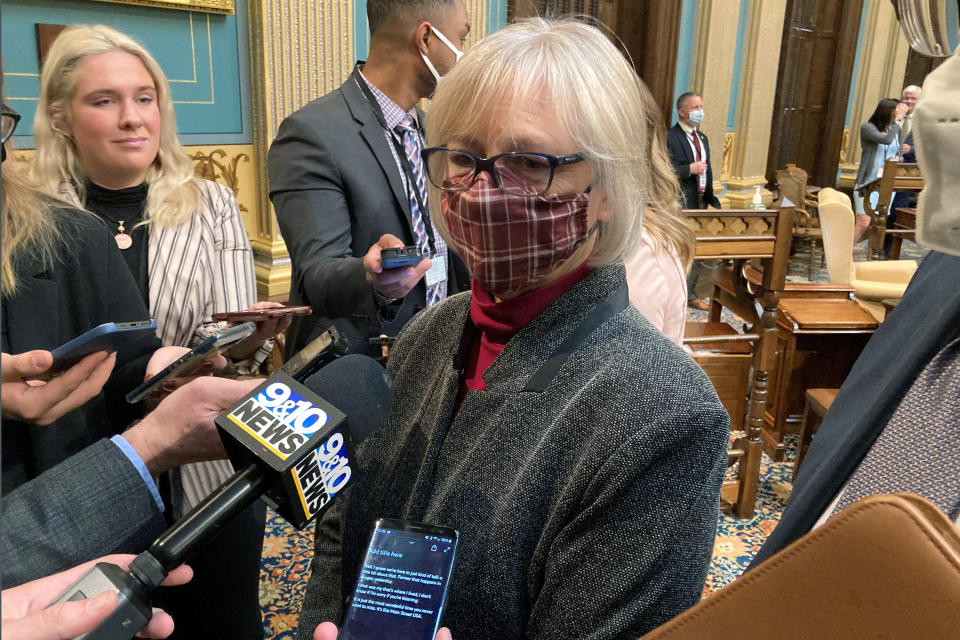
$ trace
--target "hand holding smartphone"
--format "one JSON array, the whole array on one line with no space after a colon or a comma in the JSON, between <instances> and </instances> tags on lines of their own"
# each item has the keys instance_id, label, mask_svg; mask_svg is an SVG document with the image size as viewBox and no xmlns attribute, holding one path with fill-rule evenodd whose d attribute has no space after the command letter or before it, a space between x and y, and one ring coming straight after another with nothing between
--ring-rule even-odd
<instances>
[{"instance_id":1,"label":"hand holding smartphone","mask_svg":"<svg viewBox=\"0 0 960 640\"><path fill-rule=\"evenodd\" d=\"M459 533L450 527L381 518L376 522L338 640L383 640L401 638L405 640L433 640L438 630L453 568Z\"/></svg>"},{"instance_id":2,"label":"hand holding smartphone","mask_svg":"<svg viewBox=\"0 0 960 640\"><path fill-rule=\"evenodd\" d=\"M235 322L261 322L265 320L271 319L309 315L312 313L312 307L308 306L293 306L291 307L278 307L256 310L248 310L217 313L212 315L212 320L218 322L222 321Z\"/></svg>"},{"instance_id":3,"label":"hand holding smartphone","mask_svg":"<svg viewBox=\"0 0 960 640\"><path fill-rule=\"evenodd\" d=\"M105 323L91 329L51 351L53 358L53 365L39 378L48 379L70 368L88 355L99 351L114 352L124 349L134 349L148 344L156 339L156 320L114 323L114 322Z\"/></svg>"},{"instance_id":4,"label":"hand holding smartphone","mask_svg":"<svg viewBox=\"0 0 960 640\"><path fill-rule=\"evenodd\" d=\"M253 333L256 325L250 321L218 332L211 336L143 383L128 393L125 397L128 403L134 404L142 400L145 396L161 387L166 381L192 373L206 361L216 356L219 352L243 340Z\"/></svg>"},{"instance_id":5,"label":"hand holding smartphone","mask_svg":"<svg viewBox=\"0 0 960 640\"><path fill-rule=\"evenodd\" d=\"M424 257L416 246L406 246L402 248L395 248L383 249L381 252L381 265L384 270L416 266Z\"/></svg>"}]
</instances>

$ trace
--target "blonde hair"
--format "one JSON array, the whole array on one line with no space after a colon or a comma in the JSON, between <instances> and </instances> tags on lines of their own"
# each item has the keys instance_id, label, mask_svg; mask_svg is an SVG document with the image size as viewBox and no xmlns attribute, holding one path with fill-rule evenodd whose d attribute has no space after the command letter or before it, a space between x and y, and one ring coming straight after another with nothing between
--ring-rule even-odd
<instances>
[{"instance_id":1,"label":"blonde hair","mask_svg":"<svg viewBox=\"0 0 960 640\"><path fill-rule=\"evenodd\" d=\"M23 254L32 256L46 268L52 267L57 256L57 244L60 236L55 219L54 200L42 194L18 165L11 146L7 143L7 151L2 170L2 188L0 192L0 217L2 221L2 242L0 246L0 287L3 297L9 297L17 293L19 285L15 263Z\"/></svg>"},{"instance_id":2,"label":"blonde hair","mask_svg":"<svg viewBox=\"0 0 960 640\"><path fill-rule=\"evenodd\" d=\"M32 164L33 175L44 190L54 193L58 192L82 207L86 199L85 186L87 177L78 157L75 142L65 126L71 118L70 106L76 91L76 71L81 61L88 56L120 50L137 57L152 77L156 88L161 127L158 153L145 178L149 188L146 204L147 224L155 223L164 227L175 227L189 218L197 207L200 195L191 160L177 139L175 117L168 81L154 58L139 44L121 32L103 25L75 25L67 28L57 37L47 56L41 73L39 102L34 122L36 152Z\"/></svg>"},{"instance_id":3,"label":"blonde hair","mask_svg":"<svg viewBox=\"0 0 960 640\"><path fill-rule=\"evenodd\" d=\"M632 255L640 244L645 208L660 220L646 225L658 242L675 244L679 254L686 255L682 232L666 233L665 229L674 226L686 228L679 219L678 187L661 138L651 135L654 122L662 129L662 118L643 84L627 60L598 28L573 20L547 20L534 17L509 26L485 38L469 50L439 85L431 103L427 126L428 143L433 146L446 144L449 138L480 137L504 110L511 112L532 99L543 97L554 108L558 127L568 132L594 169L594 188L603 190L613 213L609 222L599 224L599 236L589 263L600 266ZM433 210L439 211L439 189L429 186ZM442 234L447 235L441 215L432 218Z\"/></svg>"}]
</instances>

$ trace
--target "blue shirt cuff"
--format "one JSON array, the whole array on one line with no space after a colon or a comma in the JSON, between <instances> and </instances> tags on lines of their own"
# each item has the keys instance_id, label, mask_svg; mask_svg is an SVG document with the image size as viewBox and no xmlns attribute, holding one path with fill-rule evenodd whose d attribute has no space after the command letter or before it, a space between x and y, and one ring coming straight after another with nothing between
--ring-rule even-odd
<instances>
[{"instance_id":1,"label":"blue shirt cuff","mask_svg":"<svg viewBox=\"0 0 960 640\"><path fill-rule=\"evenodd\" d=\"M120 435L115 435L111 437L111 441L119 447L121 451L125 454L140 474L156 503L160 511L164 512L164 505L157 487L146 466L138 454L128 442Z\"/></svg>"}]
</instances>

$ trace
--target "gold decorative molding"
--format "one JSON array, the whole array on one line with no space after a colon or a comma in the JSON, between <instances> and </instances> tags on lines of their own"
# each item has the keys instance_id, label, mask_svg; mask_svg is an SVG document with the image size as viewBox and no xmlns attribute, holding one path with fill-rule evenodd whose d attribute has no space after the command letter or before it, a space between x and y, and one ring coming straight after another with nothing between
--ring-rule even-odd
<instances>
[{"instance_id":1,"label":"gold decorative molding","mask_svg":"<svg viewBox=\"0 0 960 640\"><path fill-rule=\"evenodd\" d=\"M268 193L267 153L283 118L310 101L332 91L346 79L355 63L353 42L354 26L353 3L342 0L248 0L251 66L252 126L254 132L253 161L258 187L255 233L250 235L256 258L258 290L261 297L283 300L289 292L290 278L289 256L280 235Z\"/></svg>"},{"instance_id":2,"label":"gold decorative molding","mask_svg":"<svg viewBox=\"0 0 960 640\"><path fill-rule=\"evenodd\" d=\"M97 1L135 5L148 6L161 8L224 14L231 14L235 13L234 0L99 0Z\"/></svg>"},{"instance_id":3,"label":"gold decorative molding","mask_svg":"<svg viewBox=\"0 0 960 640\"><path fill-rule=\"evenodd\" d=\"M196 175L207 180L216 181L230 188L238 199L238 206L241 212L248 211L246 205L239 202L240 184L238 177L238 164L243 161L250 162L249 154L241 152L230 157L228 153L222 148L218 148L208 153L199 150L189 156L194 162L194 171Z\"/></svg>"},{"instance_id":4,"label":"gold decorative molding","mask_svg":"<svg viewBox=\"0 0 960 640\"><path fill-rule=\"evenodd\" d=\"M840 164L847 164L848 149L848 145L850 136L850 128L845 128L842 135L841 147L840 156L839 160Z\"/></svg>"},{"instance_id":5,"label":"gold decorative molding","mask_svg":"<svg viewBox=\"0 0 960 640\"><path fill-rule=\"evenodd\" d=\"M721 163L720 179L725 182L729 181L731 176L731 171L733 152L736 142L737 135L735 131L727 131L724 136L724 140Z\"/></svg>"}]
</instances>

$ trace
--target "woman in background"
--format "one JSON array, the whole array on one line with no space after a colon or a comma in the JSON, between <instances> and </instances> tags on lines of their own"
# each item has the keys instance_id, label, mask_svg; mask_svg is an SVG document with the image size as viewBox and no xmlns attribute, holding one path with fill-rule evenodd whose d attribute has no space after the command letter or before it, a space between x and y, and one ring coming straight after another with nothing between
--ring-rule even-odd
<instances>
[{"instance_id":1,"label":"woman in background","mask_svg":"<svg viewBox=\"0 0 960 640\"><path fill-rule=\"evenodd\" d=\"M879 176L885 161L899 156L901 126L908 107L895 99L882 99L868 121L860 127L861 158L854 187L855 223L854 243L858 241L864 232L869 228L871 220L864 210L863 199L859 192L860 187L871 182Z\"/></svg>"},{"instance_id":2,"label":"woman in background","mask_svg":"<svg viewBox=\"0 0 960 640\"><path fill-rule=\"evenodd\" d=\"M663 120L658 106L647 88L641 84L641 94L646 112L648 152L650 159L649 191L646 195L642 234L635 255L624 263L631 302L652 324L677 345L682 345L687 311L687 289L686 274L691 264L695 248L694 234L681 214L679 185L667 154Z\"/></svg>"},{"instance_id":3,"label":"woman in background","mask_svg":"<svg viewBox=\"0 0 960 640\"><path fill-rule=\"evenodd\" d=\"M162 70L150 54L128 36L101 24L68 27L53 43L42 68L40 97L34 127L37 150L32 167L41 184L100 217L114 230L116 241L158 328L163 344L193 346L226 325L210 321L214 313L275 306L257 302L252 253L232 191L222 185L195 177L191 160L177 139L171 91ZM188 587L170 592L177 601L164 603L180 623L175 637L228 637L242 640L262 637L258 597L259 568L264 528L264 506L258 502L203 549L194 563L196 577ZM170 517L177 518L196 504L234 472L227 460L187 465L172 474ZM271 337L286 326L274 319L259 323L254 335L225 352L235 373L254 373L272 349Z\"/></svg>"}]
</instances>

